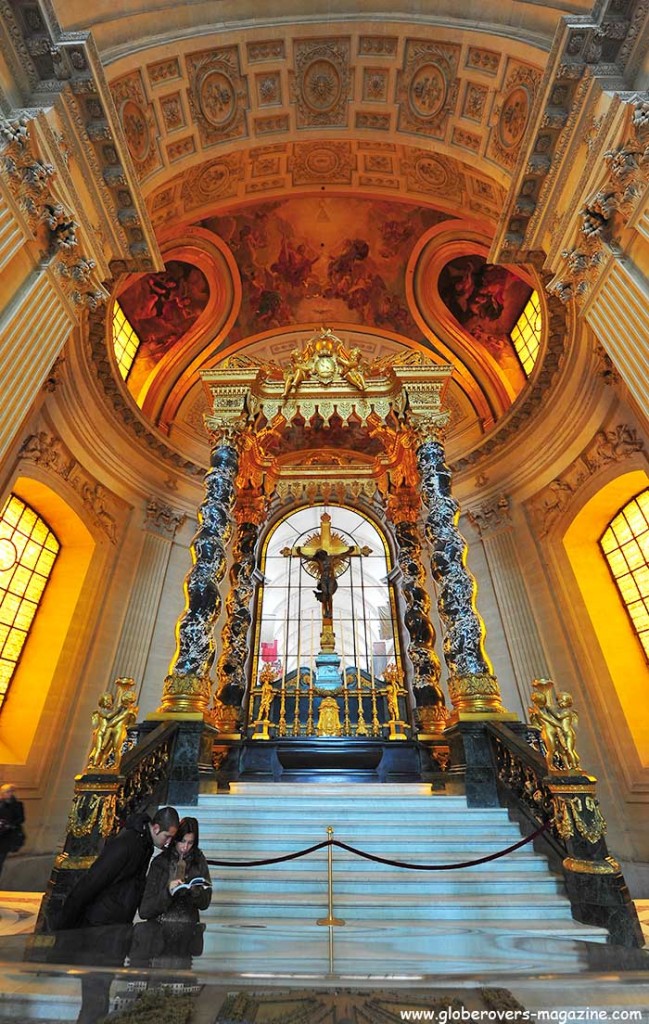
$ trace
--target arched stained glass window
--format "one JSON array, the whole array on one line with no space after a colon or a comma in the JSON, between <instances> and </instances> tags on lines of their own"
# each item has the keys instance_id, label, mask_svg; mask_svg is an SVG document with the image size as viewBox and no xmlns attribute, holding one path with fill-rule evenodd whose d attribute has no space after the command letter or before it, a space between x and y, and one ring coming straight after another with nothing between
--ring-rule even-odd
<instances>
[{"instance_id":1,"label":"arched stained glass window","mask_svg":"<svg viewBox=\"0 0 649 1024\"><path fill-rule=\"evenodd\" d=\"M649 488L625 505L611 521L600 539L600 544L635 631L649 661Z\"/></svg>"},{"instance_id":2,"label":"arched stained glass window","mask_svg":"<svg viewBox=\"0 0 649 1024\"><path fill-rule=\"evenodd\" d=\"M12 493L5 504L0 520L0 710L5 701L12 679L38 609L60 548L60 544L46 522L28 505Z\"/></svg>"},{"instance_id":3,"label":"arched stained glass window","mask_svg":"<svg viewBox=\"0 0 649 1024\"><path fill-rule=\"evenodd\" d=\"M539 296L537 292L533 291L510 335L516 351L526 376L529 377L537 359L539 351L541 338L541 312Z\"/></svg>"},{"instance_id":4,"label":"arched stained glass window","mask_svg":"<svg viewBox=\"0 0 649 1024\"><path fill-rule=\"evenodd\" d=\"M120 374L126 381L140 344L140 339L126 317L119 303L115 302L113 308L113 344Z\"/></svg>"}]
</instances>

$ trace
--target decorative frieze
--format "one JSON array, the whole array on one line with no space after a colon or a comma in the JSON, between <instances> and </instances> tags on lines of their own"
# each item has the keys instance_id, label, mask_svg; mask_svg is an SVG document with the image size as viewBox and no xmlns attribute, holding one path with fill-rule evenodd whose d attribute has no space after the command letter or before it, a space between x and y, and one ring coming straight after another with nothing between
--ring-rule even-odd
<instances>
[{"instance_id":1,"label":"decorative frieze","mask_svg":"<svg viewBox=\"0 0 649 1024\"><path fill-rule=\"evenodd\" d=\"M591 475L609 464L618 462L643 449L644 445L634 429L626 424L620 423L610 430L599 430L591 442L561 475L552 480L529 504L529 510L532 521L541 535L547 534L553 524L571 503L584 484Z\"/></svg>"},{"instance_id":2,"label":"decorative frieze","mask_svg":"<svg viewBox=\"0 0 649 1024\"><path fill-rule=\"evenodd\" d=\"M117 543L117 509L107 490L98 483L75 459L60 438L42 430L25 438L18 456L49 472L54 473L61 477L78 495L95 523L107 536L113 545Z\"/></svg>"}]
</instances>

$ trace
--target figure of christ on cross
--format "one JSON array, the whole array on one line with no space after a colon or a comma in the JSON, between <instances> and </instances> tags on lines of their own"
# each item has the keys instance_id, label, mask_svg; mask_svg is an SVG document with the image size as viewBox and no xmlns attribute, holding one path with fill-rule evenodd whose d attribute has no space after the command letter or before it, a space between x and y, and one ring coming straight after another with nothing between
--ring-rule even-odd
<instances>
[{"instance_id":1,"label":"figure of christ on cross","mask_svg":"<svg viewBox=\"0 0 649 1024\"><path fill-rule=\"evenodd\" d=\"M339 534L331 532L331 517L326 513L322 514L320 531L308 538L305 544L283 549L281 554L287 557L300 557L307 572L318 580L314 594L322 606L322 622L321 645L323 650L334 650L333 617L333 597L338 587L336 576L344 571L349 558L355 556L368 556L372 550L366 546L360 548L355 545L349 546Z\"/></svg>"}]
</instances>

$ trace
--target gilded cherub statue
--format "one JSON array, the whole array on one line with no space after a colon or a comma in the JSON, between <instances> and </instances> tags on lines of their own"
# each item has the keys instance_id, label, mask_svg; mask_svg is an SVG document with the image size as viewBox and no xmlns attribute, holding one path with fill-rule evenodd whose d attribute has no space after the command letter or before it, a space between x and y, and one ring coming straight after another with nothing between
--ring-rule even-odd
<instances>
[{"instance_id":1,"label":"gilded cherub statue","mask_svg":"<svg viewBox=\"0 0 649 1024\"><path fill-rule=\"evenodd\" d=\"M552 680L538 679L533 681L531 699L532 706L528 709L531 724L539 728L542 741L546 751L546 762L550 770L574 771L580 769L580 759L575 747L576 736L575 729L578 721L578 717L572 706L573 702L570 694L564 691L556 695L556 708L550 702L550 692L553 688Z\"/></svg>"},{"instance_id":2,"label":"gilded cherub statue","mask_svg":"<svg viewBox=\"0 0 649 1024\"><path fill-rule=\"evenodd\" d=\"M131 690L135 683L129 676L116 679L116 686L118 690L118 706L113 710L113 696L108 691L101 695L98 702L98 708L92 715L93 733L92 748L88 759L87 770L118 771L120 765L123 745L129 728L133 726L137 720L136 694ZM112 756L113 764L107 768Z\"/></svg>"},{"instance_id":3,"label":"gilded cherub statue","mask_svg":"<svg viewBox=\"0 0 649 1024\"><path fill-rule=\"evenodd\" d=\"M389 716L390 720L397 722L401 719L398 697L405 692L402 685L402 674L395 663L388 664L383 673L386 686L385 690Z\"/></svg>"},{"instance_id":4,"label":"gilded cherub statue","mask_svg":"<svg viewBox=\"0 0 649 1024\"><path fill-rule=\"evenodd\" d=\"M558 694L556 700L558 709L555 714L560 724L560 740L562 748L562 752L567 768L576 769L580 768L580 758L575 748L576 736L576 727L578 723L578 716L573 707L573 700L570 693L563 691Z\"/></svg>"},{"instance_id":5,"label":"gilded cherub statue","mask_svg":"<svg viewBox=\"0 0 649 1024\"><path fill-rule=\"evenodd\" d=\"M93 733L91 750L87 762L87 768L92 768L97 766L101 752L105 742L105 738L108 728L109 720L114 708L114 699L112 693L106 691L99 697L97 710L93 711L92 718Z\"/></svg>"}]
</instances>

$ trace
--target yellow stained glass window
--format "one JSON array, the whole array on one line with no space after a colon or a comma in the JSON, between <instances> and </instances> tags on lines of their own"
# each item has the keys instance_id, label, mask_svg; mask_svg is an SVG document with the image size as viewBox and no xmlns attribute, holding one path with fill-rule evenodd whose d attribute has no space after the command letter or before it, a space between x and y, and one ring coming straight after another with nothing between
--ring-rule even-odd
<instances>
[{"instance_id":1,"label":"yellow stained glass window","mask_svg":"<svg viewBox=\"0 0 649 1024\"><path fill-rule=\"evenodd\" d=\"M535 364L539 353L541 338L541 313L539 296L537 292L533 291L517 322L511 332L510 336L526 376L529 377Z\"/></svg>"},{"instance_id":2,"label":"yellow stained glass window","mask_svg":"<svg viewBox=\"0 0 649 1024\"><path fill-rule=\"evenodd\" d=\"M60 547L59 543L46 522L14 494L8 498L0 519L0 710L6 698L11 681L27 639Z\"/></svg>"},{"instance_id":3,"label":"yellow stained glass window","mask_svg":"<svg viewBox=\"0 0 649 1024\"><path fill-rule=\"evenodd\" d=\"M121 377L126 381L140 344L140 339L127 319L119 303L115 302L113 308L113 345Z\"/></svg>"},{"instance_id":4,"label":"yellow stained glass window","mask_svg":"<svg viewBox=\"0 0 649 1024\"><path fill-rule=\"evenodd\" d=\"M600 544L634 629L649 661L649 488L622 508L609 524L600 540Z\"/></svg>"}]
</instances>

